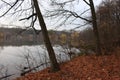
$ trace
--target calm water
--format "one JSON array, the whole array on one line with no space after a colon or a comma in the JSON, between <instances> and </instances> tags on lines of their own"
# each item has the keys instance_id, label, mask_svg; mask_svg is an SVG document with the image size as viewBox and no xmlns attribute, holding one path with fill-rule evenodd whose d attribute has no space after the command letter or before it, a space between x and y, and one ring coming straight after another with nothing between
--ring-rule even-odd
<instances>
[{"instance_id":1,"label":"calm water","mask_svg":"<svg viewBox=\"0 0 120 80\"><path fill-rule=\"evenodd\" d=\"M46 48L42 45L38 45L36 46L6 46L0 47L0 67L1 71L0 73L0 77L4 75L5 75L5 71L7 75L8 74L14 74L16 75L12 76L12 78L20 75L21 71L24 67L28 67L29 64L32 67L34 67L42 63L49 62L48 54L47 53ZM56 54L57 59L59 62L68 60L69 59L68 55L65 54L67 50L64 49L60 46L54 46L54 50ZM39 69L39 70L44 68L47 66L43 65L45 66L41 66Z\"/></svg>"}]
</instances>

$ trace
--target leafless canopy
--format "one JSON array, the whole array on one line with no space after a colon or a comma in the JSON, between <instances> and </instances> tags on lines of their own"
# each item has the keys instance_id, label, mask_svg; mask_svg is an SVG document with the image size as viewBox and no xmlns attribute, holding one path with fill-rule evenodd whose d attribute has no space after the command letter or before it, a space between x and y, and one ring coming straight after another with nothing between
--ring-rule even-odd
<instances>
[{"instance_id":1,"label":"leafless canopy","mask_svg":"<svg viewBox=\"0 0 120 80\"><path fill-rule=\"evenodd\" d=\"M83 12L78 8L81 7L80 3L82 2L79 0L63 0L65 1L59 0L60 1L56 0L49 0L51 1L50 4L52 7L51 9L46 9L46 13L45 16L52 19L55 19L56 23L55 21L55 24L58 24L56 28L57 28L63 25L70 25L68 24L75 26L74 30L75 29L76 29L86 25L86 24L91 23L91 20L84 15L90 10L89 8L83 11ZM82 1L86 3L87 3L88 7L90 4L85 0ZM82 21L85 21L83 24Z\"/></svg>"},{"instance_id":2,"label":"leafless canopy","mask_svg":"<svg viewBox=\"0 0 120 80\"><path fill-rule=\"evenodd\" d=\"M17 0L11 1L1 0L0 3L1 1L0 7L1 5L1 9L0 10L2 11L2 15L1 13L0 18L5 16L8 15L16 17L14 18L18 17L19 19L19 21L24 21L25 24L27 19L27 22L29 20L30 25L26 27L25 26L26 30L29 28L33 28L33 29L37 35L40 31L38 30L36 30L35 25L34 25L37 19L37 17L34 9L34 5L32 0ZM28 5L26 5L27 2ZM6 6L7 9L5 9Z\"/></svg>"}]
</instances>

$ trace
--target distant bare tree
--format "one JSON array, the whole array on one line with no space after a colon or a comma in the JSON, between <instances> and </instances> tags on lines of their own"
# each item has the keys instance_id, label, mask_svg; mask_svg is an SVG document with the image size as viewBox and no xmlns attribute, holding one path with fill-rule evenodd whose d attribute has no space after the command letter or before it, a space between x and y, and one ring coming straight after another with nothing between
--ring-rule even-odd
<instances>
[{"instance_id":1,"label":"distant bare tree","mask_svg":"<svg viewBox=\"0 0 120 80\"><path fill-rule=\"evenodd\" d=\"M112 51L112 48L116 48L115 47L120 45L120 34L119 36L120 32L120 26L117 25L120 25L120 3L119 5L120 1L120 0L105 0L98 6L97 13L97 18L98 26L101 38L102 45L103 49L105 49L108 53L108 51Z\"/></svg>"},{"instance_id":2,"label":"distant bare tree","mask_svg":"<svg viewBox=\"0 0 120 80\"><path fill-rule=\"evenodd\" d=\"M69 25L67 26L71 25L75 26L74 30L75 29L79 28L88 24L91 24L92 23L93 30L95 38L96 48L98 54L101 54L101 52L100 39L98 30L97 25L95 9L94 5L93 0L88 0L90 1L84 0L67 0L61 1L55 0L51 0L51 6L55 7L51 10L46 10L46 15L44 16L49 17L50 17L56 20L56 23L60 26L65 25ZM75 9L77 4L77 8L78 7L82 6L79 4L81 2L86 2L84 3L90 7L82 12L79 11L81 10L77 10L77 12ZM87 14L88 13L85 13L89 11L91 11L92 19L90 17L86 17L82 15ZM81 20L85 21L83 24Z\"/></svg>"}]
</instances>

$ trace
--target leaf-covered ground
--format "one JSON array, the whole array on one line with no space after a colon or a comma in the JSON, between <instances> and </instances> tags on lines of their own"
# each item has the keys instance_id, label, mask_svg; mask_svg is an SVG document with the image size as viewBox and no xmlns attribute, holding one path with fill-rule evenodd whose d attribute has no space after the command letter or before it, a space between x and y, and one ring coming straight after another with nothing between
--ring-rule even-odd
<instances>
[{"instance_id":1,"label":"leaf-covered ground","mask_svg":"<svg viewBox=\"0 0 120 80\"><path fill-rule=\"evenodd\" d=\"M101 56L93 56L95 55L87 56L80 56L75 58L68 62L66 62L60 65L61 69L61 71L54 73L48 73L49 68L41 71L39 72L34 73L30 73L25 76L15 79L18 80L120 80L120 54L119 56L120 52L120 48L118 49L116 50L118 51L113 52L116 54Z\"/></svg>"}]
</instances>

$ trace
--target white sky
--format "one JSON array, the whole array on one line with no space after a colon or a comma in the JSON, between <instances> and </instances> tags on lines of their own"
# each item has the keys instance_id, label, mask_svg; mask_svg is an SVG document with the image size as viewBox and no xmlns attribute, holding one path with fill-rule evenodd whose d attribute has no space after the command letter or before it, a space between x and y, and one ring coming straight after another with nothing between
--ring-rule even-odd
<instances>
[{"instance_id":1,"label":"white sky","mask_svg":"<svg viewBox=\"0 0 120 80\"><path fill-rule=\"evenodd\" d=\"M0 27L3 27L3 25L2 24L5 24L5 25L17 25L17 26L27 26L29 22L27 22L26 23L22 21L19 21L20 18L19 19L14 16L12 17L12 15L10 15L0 18ZM51 23L49 22L50 20L45 19L45 22L47 23L47 27L48 29L56 28L53 25L51 25ZM83 11L88 8L87 5L84 2L82 2L80 4L82 7L78 8L81 9L81 11L83 10ZM2 9L1 1L0 1L0 16L1 16L2 12L3 11L7 9L7 7ZM94 4L95 4L95 6L98 6L102 0L94 0ZM62 30L62 29L69 29L73 27L60 27L59 30ZM13 26L4 26L4 27L13 27ZM39 24L37 23L36 26L39 27ZM8 1L15 1L15 0L8 0ZM44 2L42 2L43 4L41 5L46 4ZM28 6L24 5L24 7L28 7ZM76 10L77 10L77 7ZM3 10L1 11L1 10ZM48 27L48 26L50 26ZM52 26L52 27L51 27Z\"/></svg>"}]
</instances>

